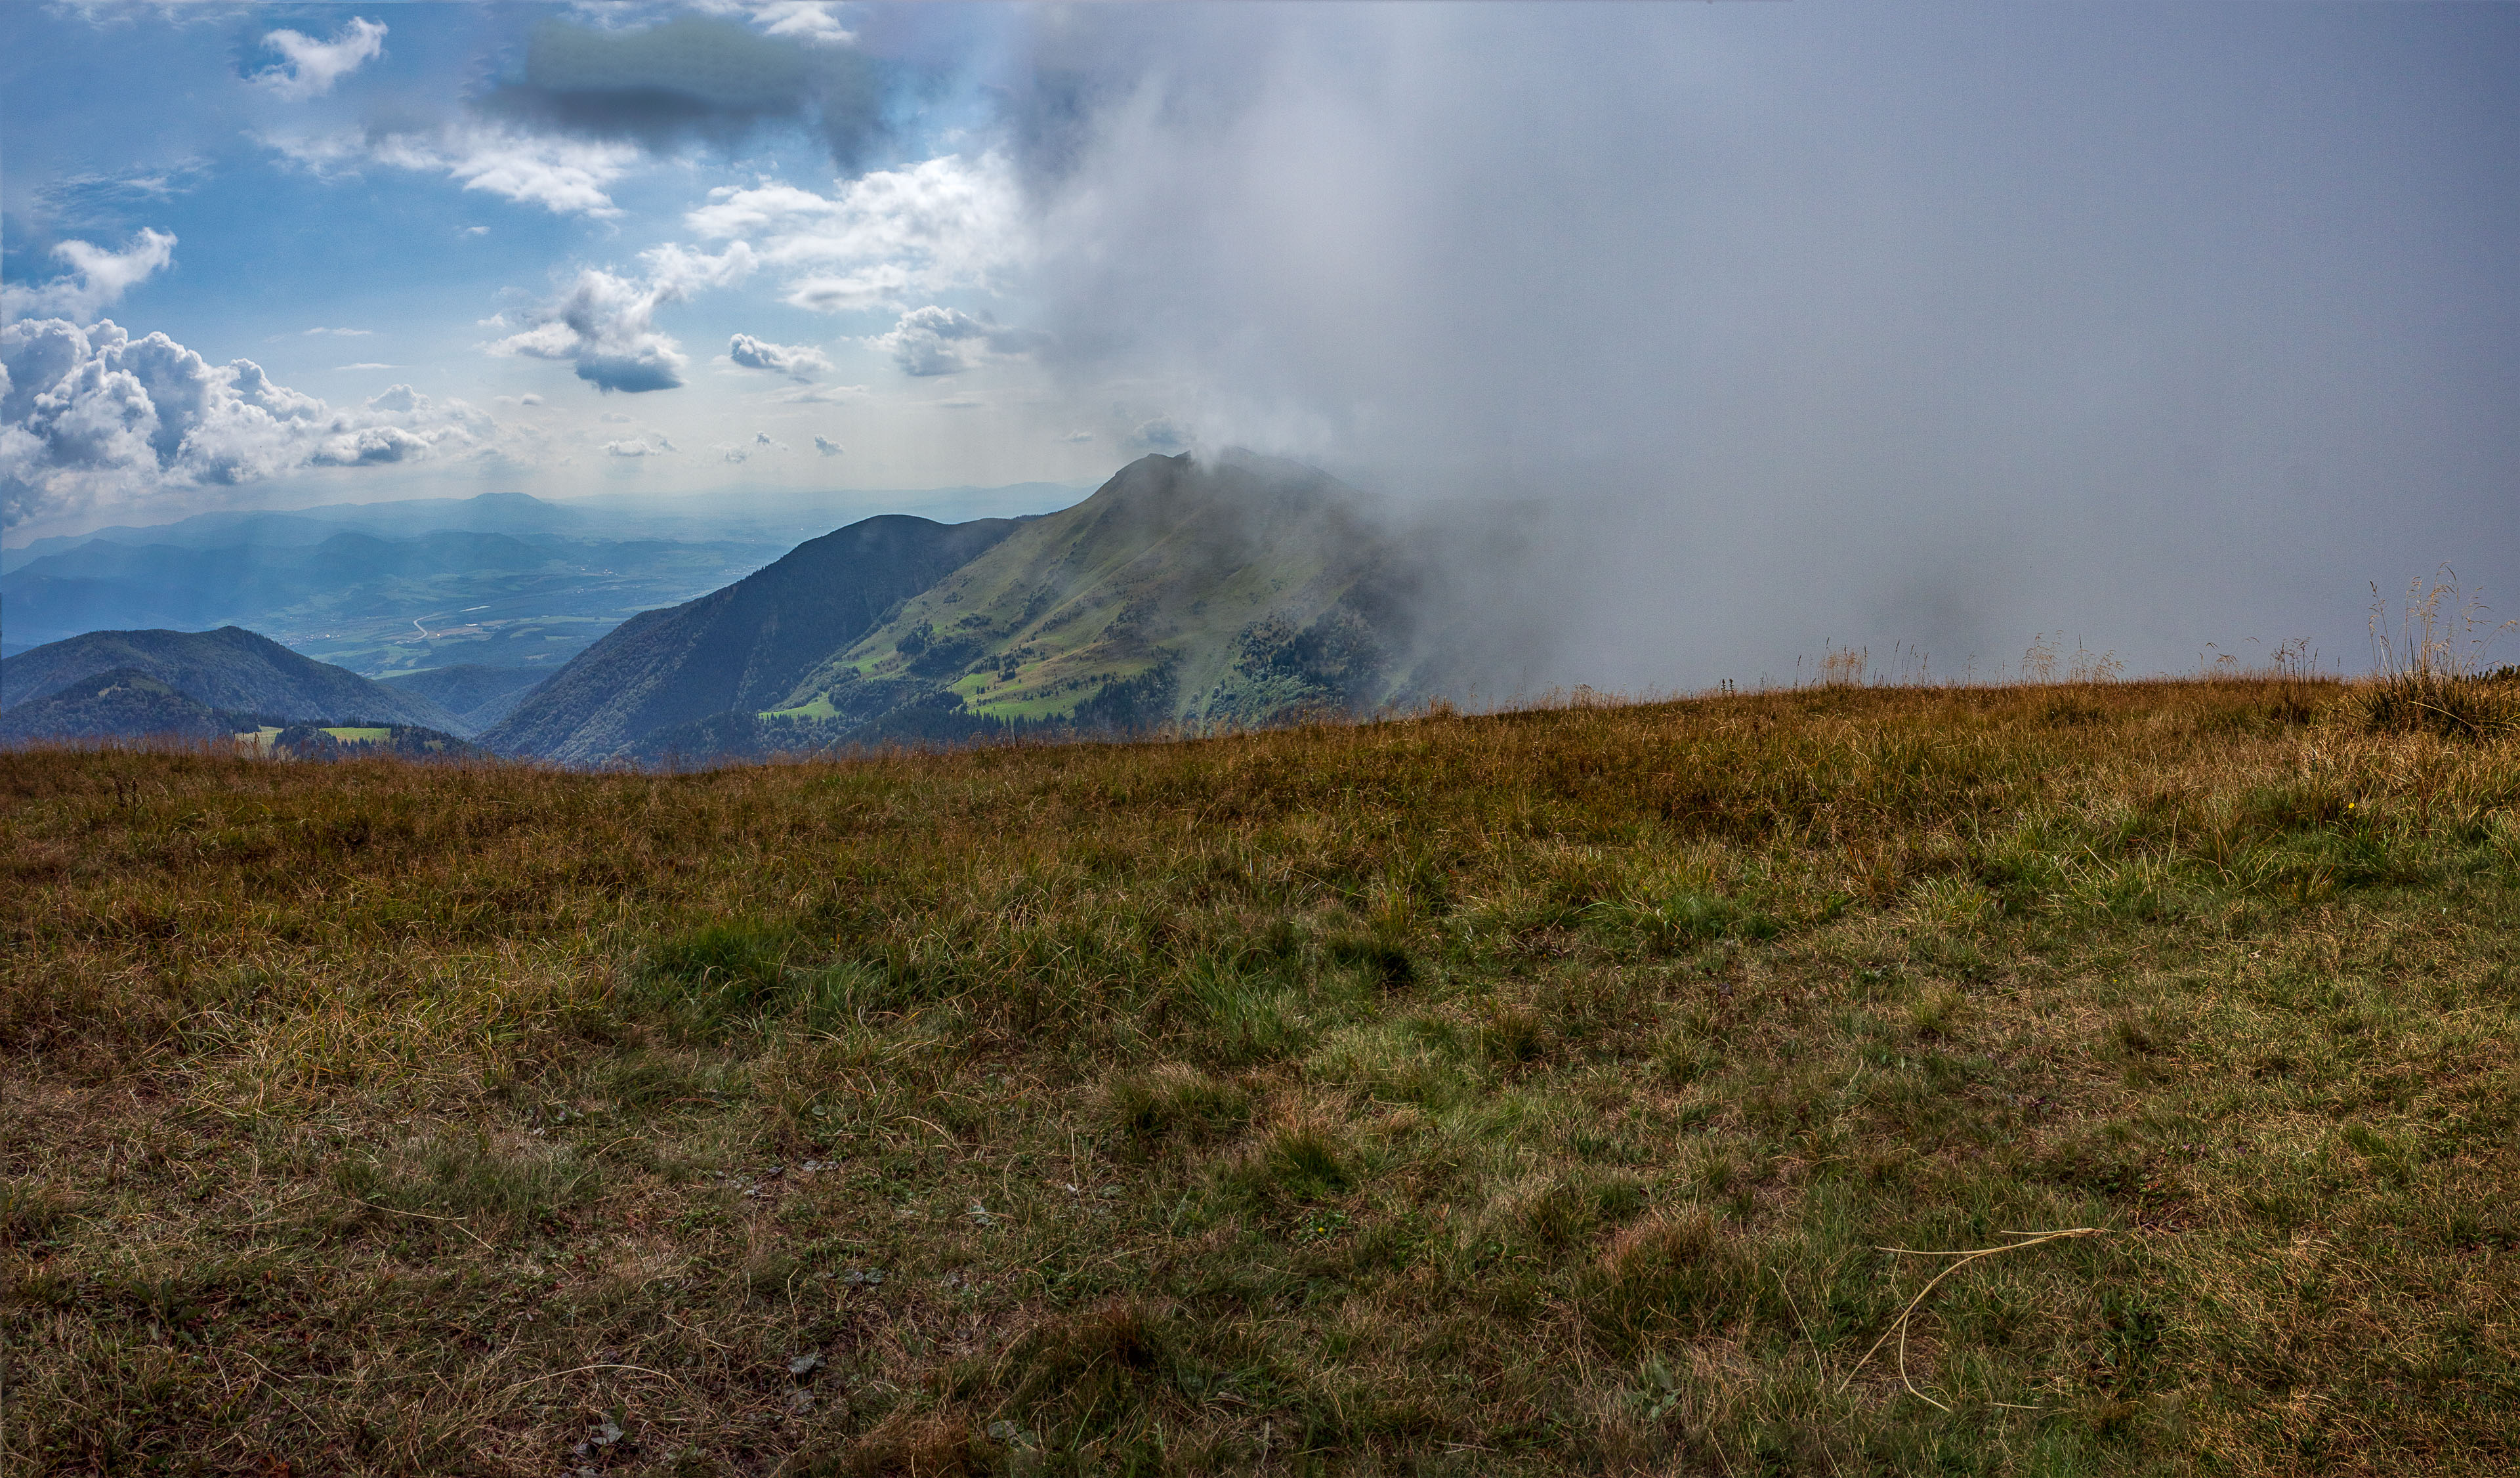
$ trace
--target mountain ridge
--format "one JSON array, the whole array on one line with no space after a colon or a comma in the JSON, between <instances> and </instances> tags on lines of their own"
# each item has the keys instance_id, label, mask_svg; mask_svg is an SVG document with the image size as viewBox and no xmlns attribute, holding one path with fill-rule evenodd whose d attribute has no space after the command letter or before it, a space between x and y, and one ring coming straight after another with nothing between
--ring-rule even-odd
<instances>
[{"instance_id":1,"label":"mountain ridge","mask_svg":"<svg viewBox=\"0 0 2520 1478\"><path fill-rule=\"evenodd\" d=\"M1019 520L984 519L950 525L908 515L879 515L807 541L770 564L705 597L634 616L573 658L507 718L479 737L491 748L575 763L608 761L652 733L725 712L774 705L809 668L876 624L894 606L944 577L1015 528Z\"/></svg>"},{"instance_id":2,"label":"mountain ridge","mask_svg":"<svg viewBox=\"0 0 2520 1478\"><path fill-rule=\"evenodd\" d=\"M1037 520L907 604L881 626L810 672L775 713L867 721L942 685L973 719L1115 727L1265 723L1300 708L1371 706L1397 687L1393 660L1413 637L1405 594L1418 580L1396 545L1374 524L1367 497L1312 467L1231 451L1211 462L1152 455L1126 467L1082 504Z\"/></svg>"},{"instance_id":3,"label":"mountain ridge","mask_svg":"<svg viewBox=\"0 0 2520 1478\"><path fill-rule=\"evenodd\" d=\"M461 723L440 705L417 694L400 693L354 673L305 656L248 630L231 626L204 632L151 630L93 632L43 646L0 662L0 714L42 698L89 677L131 668L211 709L286 720L338 724L360 721L453 732Z\"/></svg>"}]
</instances>

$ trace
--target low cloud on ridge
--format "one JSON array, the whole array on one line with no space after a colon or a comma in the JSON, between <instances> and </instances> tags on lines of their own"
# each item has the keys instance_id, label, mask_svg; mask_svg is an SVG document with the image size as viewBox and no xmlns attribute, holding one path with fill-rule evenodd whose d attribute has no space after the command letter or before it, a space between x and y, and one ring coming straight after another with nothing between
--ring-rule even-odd
<instances>
[{"instance_id":1,"label":"low cloud on ridge","mask_svg":"<svg viewBox=\"0 0 2520 1478\"><path fill-rule=\"evenodd\" d=\"M1993 671L2040 630L2077 630L2144 670L2190 665L2202 641L2309 636L2332 654L2357 643L2363 588L2457 556L2520 569L2518 355L2507 337L2452 329L2520 314L2507 265L2481 246L2520 228L2508 168L2520 115L2484 105L2520 37L2506 14L2364 12L2323 30L2265 11L2038 11L1998 38L1964 15L1774 7L1083 8L1023 16L1022 68L1000 74L1009 156L1027 202L1026 321L1056 337L1041 357L1079 397L1119 382L1211 443L1282 452L1429 506L1516 506L1508 554L1466 577L1561 636L1548 678L1627 688L1777 677L1827 642L1925 648L1937 672Z\"/></svg>"}]
</instances>

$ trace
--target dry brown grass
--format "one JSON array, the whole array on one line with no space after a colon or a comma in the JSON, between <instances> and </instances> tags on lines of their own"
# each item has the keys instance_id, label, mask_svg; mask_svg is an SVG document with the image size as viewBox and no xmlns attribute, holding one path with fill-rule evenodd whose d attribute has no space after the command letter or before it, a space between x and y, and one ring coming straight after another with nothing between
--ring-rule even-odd
<instances>
[{"instance_id":1,"label":"dry brown grass","mask_svg":"<svg viewBox=\"0 0 2520 1478\"><path fill-rule=\"evenodd\" d=\"M2510 738L2370 731L2332 683L2196 683L1803 693L1305 729L1184 743L1023 748L653 776L96 752L0 755L0 1242L5 1242L9 1471L393 1472L1520 1471L2473 1473L2510 1468L2520 1429L2520 1060L2514 1053L2520 749ZM1907 1327L1909 1374L1860 1362L1933 1273L1878 1248L1983 1248L2003 1229L2091 1226L2113 1232L1971 1265L1939 1286Z\"/></svg>"}]
</instances>

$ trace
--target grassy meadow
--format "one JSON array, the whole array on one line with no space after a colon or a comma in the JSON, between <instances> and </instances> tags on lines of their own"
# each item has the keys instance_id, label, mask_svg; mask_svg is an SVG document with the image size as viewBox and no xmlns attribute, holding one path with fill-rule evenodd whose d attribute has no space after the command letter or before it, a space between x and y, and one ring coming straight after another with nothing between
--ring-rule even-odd
<instances>
[{"instance_id":1,"label":"grassy meadow","mask_svg":"<svg viewBox=\"0 0 2520 1478\"><path fill-rule=\"evenodd\" d=\"M2520 1469L2520 747L2507 727L2385 724L2363 689L2276 679L1812 691L1313 727L1182 742L1014 747L665 775L109 751L0 754L0 1472L271 1474L892 1473L2481 1474Z\"/></svg>"}]
</instances>

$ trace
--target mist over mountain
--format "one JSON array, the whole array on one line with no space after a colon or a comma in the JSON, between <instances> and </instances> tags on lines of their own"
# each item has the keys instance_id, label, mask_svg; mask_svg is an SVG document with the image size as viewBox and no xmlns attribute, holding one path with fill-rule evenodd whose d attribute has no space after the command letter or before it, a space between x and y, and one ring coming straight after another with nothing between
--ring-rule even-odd
<instances>
[{"instance_id":1,"label":"mist over mountain","mask_svg":"<svg viewBox=\"0 0 2520 1478\"><path fill-rule=\"evenodd\" d=\"M755 574L698 602L634 618L586 651L482 739L495 748L571 762L702 760L891 741L943 741L1029 734L1102 734L1265 725L1314 711L1358 712L1395 701L1467 693L1496 671L1529 667L1530 634L1515 607L1473 599L1431 556L1468 547L1494 557L1515 524L1509 511L1455 508L1450 527L1391 522L1397 512L1314 468L1232 450L1209 457L1151 454L1127 466L1083 503L1035 519L942 525L901 516L873 518L809 543Z\"/></svg>"},{"instance_id":2,"label":"mist over mountain","mask_svg":"<svg viewBox=\"0 0 2520 1478\"><path fill-rule=\"evenodd\" d=\"M1546 623L1522 651L1538 679L1641 689L1786 676L1826 643L1922 646L1941 671L1995 672L2042 631L2116 649L2135 672L2190 668L2205 643L2298 637L2360 659L2363 592L2450 561L2504 600L2520 556L2515 172L2520 17L2500 6L1338 6L552 5L400 7L322 96L283 96L238 62L239 34L122 5L18 6L2 12L15 57L0 515L12 539L264 503L330 519L357 494L535 493L598 522L569 528L530 504L443 514L439 526L514 537L792 543L886 509L951 521L1048 510L844 496L839 485L962 489L1095 480L1136 454L1244 446L1299 460L1408 508L1521 504L1534 514L1492 563L1485 535L1430 562ZM472 651L367 631L317 654L369 671L566 657L608 624L748 573L733 566L623 587ZM640 60L602 103L527 74L570 49ZM826 94L736 84L774 58L782 76L849 76L847 149L824 132ZM340 627L239 611L296 644Z\"/></svg>"},{"instance_id":3,"label":"mist over mountain","mask_svg":"<svg viewBox=\"0 0 2520 1478\"><path fill-rule=\"evenodd\" d=\"M347 670L310 659L251 631L228 627L194 633L159 630L97 632L41 647L0 661L0 712L12 711L103 674L125 671L143 674L209 709L284 721L399 725L453 732L461 721L423 695L398 692Z\"/></svg>"},{"instance_id":4,"label":"mist over mountain","mask_svg":"<svg viewBox=\"0 0 2520 1478\"><path fill-rule=\"evenodd\" d=\"M365 679L244 630L93 632L39 648L0 667L13 705L84 684L97 690L43 720L79 733L122 732L156 712L169 733L207 732L246 714L286 722L400 724L470 738L496 751L568 763L702 761L855 744L1271 725L1300 715L1471 694L1500 675L1545 667L1532 614L1453 572L1508 558L1525 516L1505 504L1400 509L1299 462L1231 451L1142 456L1081 502L1043 516L952 523L885 514L827 533L705 596L634 614L559 668L461 661ZM522 535L438 528L401 539L342 530L314 543L185 546L94 539L42 556L14 573L16 609L146 608L178 620L243 605L382 603L398 579L433 579L455 565L478 582L505 572L540 577L559 560L599 550L644 553L642 544L599 545L528 530ZM485 512L467 503L363 515L388 528ZM534 499L486 506L519 524L545 521ZM195 529L210 539L252 523L210 519ZM156 686L93 681L112 672L136 672ZM304 529L283 522L259 526L285 541Z\"/></svg>"}]
</instances>

